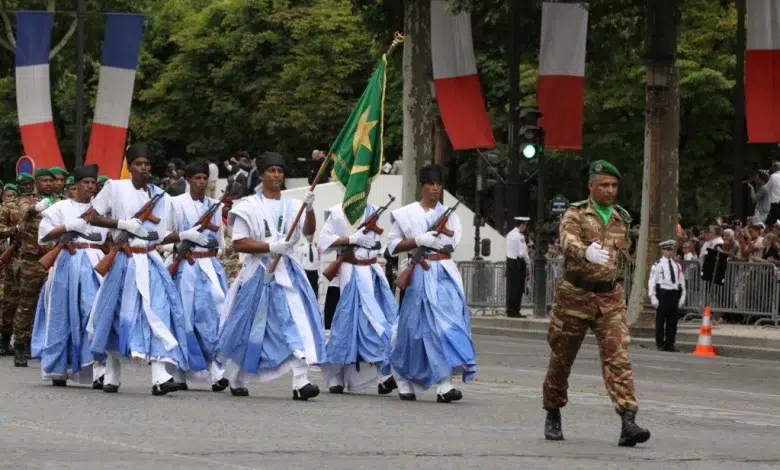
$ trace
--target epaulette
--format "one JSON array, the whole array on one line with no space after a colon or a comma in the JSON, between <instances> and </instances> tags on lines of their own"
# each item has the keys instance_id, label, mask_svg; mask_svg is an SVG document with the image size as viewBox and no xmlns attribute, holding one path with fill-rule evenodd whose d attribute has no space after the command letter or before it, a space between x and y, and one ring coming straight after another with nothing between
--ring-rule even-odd
<instances>
[{"instance_id":1,"label":"epaulette","mask_svg":"<svg viewBox=\"0 0 780 470\"><path fill-rule=\"evenodd\" d=\"M626 224L630 224L632 221L632 219L630 215L627 210L616 204L614 206L618 213L621 217L626 223Z\"/></svg>"},{"instance_id":2,"label":"epaulette","mask_svg":"<svg viewBox=\"0 0 780 470\"><path fill-rule=\"evenodd\" d=\"M572 207L576 207L578 208L583 206L587 204L588 203L588 199L580 201L571 203L570 206Z\"/></svg>"}]
</instances>

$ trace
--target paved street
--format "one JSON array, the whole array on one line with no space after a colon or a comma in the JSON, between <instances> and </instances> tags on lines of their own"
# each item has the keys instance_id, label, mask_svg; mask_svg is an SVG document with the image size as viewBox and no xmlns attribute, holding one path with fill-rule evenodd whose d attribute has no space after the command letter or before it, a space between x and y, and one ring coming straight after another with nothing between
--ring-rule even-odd
<instances>
[{"instance_id":1,"label":"paved street","mask_svg":"<svg viewBox=\"0 0 780 470\"><path fill-rule=\"evenodd\" d=\"M487 337L476 337L480 360L478 381L462 389L466 396L460 404L438 405L432 392L416 403L401 402L395 394L381 398L373 392L352 396L330 396L326 393L309 403L292 402L288 378L268 384L254 384L249 398L240 399L207 391L205 387L165 397L151 397L147 368L127 371L119 395L109 395L75 386L57 390L39 380L38 368L13 369L11 358L1 358L0 367L0 468L114 469L177 468L202 469L334 469L353 468L466 469L635 469L756 469L780 467L780 363L737 359L710 359L632 349L640 402L639 423L650 428L654 437L645 445L632 449L618 448L619 419L609 404L601 379L596 349L585 345L573 372L571 404L564 411L565 442L546 442L542 436L543 415L539 397L548 351L545 342ZM319 371L312 378L322 386Z\"/></svg>"}]
</instances>

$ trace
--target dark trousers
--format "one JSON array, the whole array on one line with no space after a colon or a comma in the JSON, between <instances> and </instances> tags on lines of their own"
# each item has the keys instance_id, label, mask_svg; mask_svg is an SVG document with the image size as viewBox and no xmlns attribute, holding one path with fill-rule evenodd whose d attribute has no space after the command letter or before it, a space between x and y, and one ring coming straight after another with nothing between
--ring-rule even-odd
<instances>
[{"instance_id":1,"label":"dark trousers","mask_svg":"<svg viewBox=\"0 0 780 470\"><path fill-rule=\"evenodd\" d=\"M330 330L337 306L340 299L340 289L338 285L332 285L327 289L324 310L324 330Z\"/></svg>"},{"instance_id":2,"label":"dark trousers","mask_svg":"<svg viewBox=\"0 0 780 470\"><path fill-rule=\"evenodd\" d=\"M678 305L681 295L681 290L666 290L656 287L657 296L659 304L656 315L656 346L668 349L674 347L676 336L678 320Z\"/></svg>"},{"instance_id":3,"label":"dark trousers","mask_svg":"<svg viewBox=\"0 0 780 470\"><path fill-rule=\"evenodd\" d=\"M305 270L306 275L309 282L315 294L315 298L318 298L319 280L319 272L315 270L313 271Z\"/></svg>"},{"instance_id":4,"label":"dark trousers","mask_svg":"<svg viewBox=\"0 0 780 470\"><path fill-rule=\"evenodd\" d=\"M780 220L780 203L772 203L770 206L770 210L768 214L767 219L765 223L767 227L771 227L778 220Z\"/></svg>"},{"instance_id":5,"label":"dark trousers","mask_svg":"<svg viewBox=\"0 0 780 470\"><path fill-rule=\"evenodd\" d=\"M524 259L513 259L507 258L506 263L506 284L507 316L517 316L520 312L522 299L525 289L527 265Z\"/></svg>"}]
</instances>

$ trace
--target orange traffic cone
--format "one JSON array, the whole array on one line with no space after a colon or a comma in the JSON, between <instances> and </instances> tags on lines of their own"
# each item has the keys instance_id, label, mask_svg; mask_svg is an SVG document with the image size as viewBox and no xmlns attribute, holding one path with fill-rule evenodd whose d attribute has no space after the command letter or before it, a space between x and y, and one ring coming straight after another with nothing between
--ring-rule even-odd
<instances>
[{"instance_id":1,"label":"orange traffic cone","mask_svg":"<svg viewBox=\"0 0 780 470\"><path fill-rule=\"evenodd\" d=\"M700 329L698 342L692 355L707 356L717 356L712 343L711 309L710 306L706 306L703 315L702 322Z\"/></svg>"}]
</instances>

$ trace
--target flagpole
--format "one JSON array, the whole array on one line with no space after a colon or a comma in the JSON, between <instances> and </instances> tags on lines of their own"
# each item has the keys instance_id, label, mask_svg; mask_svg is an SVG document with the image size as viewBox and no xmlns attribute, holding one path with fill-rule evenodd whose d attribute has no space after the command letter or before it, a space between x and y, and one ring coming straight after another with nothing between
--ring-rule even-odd
<instances>
[{"instance_id":1,"label":"flagpole","mask_svg":"<svg viewBox=\"0 0 780 470\"><path fill-rule=\"evenodd\" d=\"M321 178L323 177L327 170L333 157L332 151L329 151L310 187L309 190L313 192ZM284 241L290 241L292 235L296 229L305 210L305 205L302 205L298 212ZM403 36L400 32L396 32L392 43L383 57L385 57L392 53L404 40ZM271 275L274 272L281 258L281 255L276 255L268 271Z\"/></svg>"}]
</instances>

